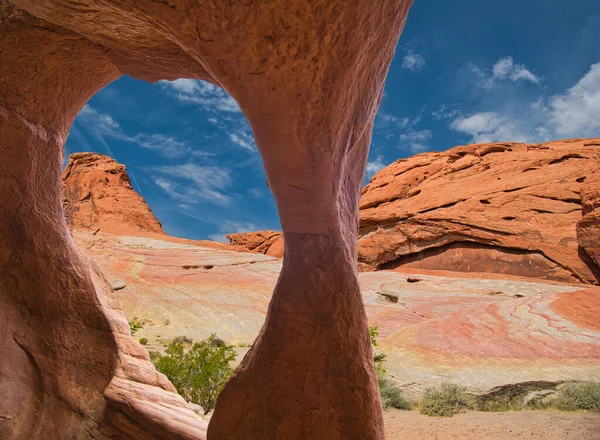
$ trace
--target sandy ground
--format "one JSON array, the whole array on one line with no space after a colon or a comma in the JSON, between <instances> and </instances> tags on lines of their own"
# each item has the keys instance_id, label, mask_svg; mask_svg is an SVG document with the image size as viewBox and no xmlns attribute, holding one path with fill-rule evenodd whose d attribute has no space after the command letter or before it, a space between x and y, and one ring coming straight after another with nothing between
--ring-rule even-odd
<instances>
[{"instance_id":1,"label":"sandy ground","mask_svg":"<svg viewBox=\"0 0 600 440\"><path fill-rule=\"evenodd\" d=\"M436 418L424 416L415 411L408 411L386 410L385 415L386 440L445 440L449 439L472 440L480 439L491 440L521 439L536 440L600 440L600 414L584 413L570 413L547 411L531 411L499 413L477 412L469 412L450 418Z\"/></svg>"}]
</instances>

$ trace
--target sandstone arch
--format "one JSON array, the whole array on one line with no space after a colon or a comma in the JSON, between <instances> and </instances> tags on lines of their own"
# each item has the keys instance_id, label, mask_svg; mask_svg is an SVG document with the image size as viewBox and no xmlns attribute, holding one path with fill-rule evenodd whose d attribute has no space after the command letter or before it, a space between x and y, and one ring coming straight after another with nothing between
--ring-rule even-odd
<instances>
[{"instance_id":1,"label":"sandstone arch","mask_svg":"<svg viewBox=\"0 0 600 440\"><path fill-rule=\"evenodd\" d=\"M393 51L412 0L350 1L253 1L200 3L195 1L17 0L0 0L0 136L3 141L0 168L0 293L2 307L0 380L9 397L1 403L0 435L15 438L107 438L205 438L206 424L189 411L164 377L156 374L143 350L129 337L126 323L99 270L71 243L60 203L62 148L75 114L95 92L124 73L147 80L197 78L222 86L236 99L251 124L279 210L286 243L285 263L260 337L220 397L208 431L208 439L271 438L292 439L383 438L382 418L363 307L356 277L358 202L372 125Z\"/></svg>"}]
</instances>

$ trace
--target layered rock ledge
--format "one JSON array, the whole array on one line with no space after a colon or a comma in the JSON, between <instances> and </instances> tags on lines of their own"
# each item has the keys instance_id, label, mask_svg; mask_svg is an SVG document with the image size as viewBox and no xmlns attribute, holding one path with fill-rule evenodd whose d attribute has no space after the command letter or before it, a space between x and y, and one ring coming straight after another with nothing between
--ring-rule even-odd
<instances>
[{"instance_id":1,"label":"layered rock ledge","mask_svg":"<svg viewBox=\"0 0 600 440\"><path fill-rule=\"evenodd\" d=\"M441 153L424 153L405 159L400 159L377 173L362 191L360 206L360 225L358 243L359 262L362 270L410 268L464 272L485 272L509 274L541 279L598 284L600 277L599 261L600 225L599 197L600 185L600 139L571 139L540 144L498 143L460 146ZM258 233L230 234L231 244L275 256L281 255L282 235ZM276 243L277 251L270 251Z\"/></svg>"}]
</instances>

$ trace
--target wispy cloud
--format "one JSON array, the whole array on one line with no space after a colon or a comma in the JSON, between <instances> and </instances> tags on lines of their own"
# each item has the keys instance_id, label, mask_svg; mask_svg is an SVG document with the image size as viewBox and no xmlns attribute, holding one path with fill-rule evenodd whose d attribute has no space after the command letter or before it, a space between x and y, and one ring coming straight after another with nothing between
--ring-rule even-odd
<instances>
[{"instance_id":1,"label":"wispy cloud","mask_svg":"<svg viewBox=\"0 0 600 440\"><path fill-rule=\"evenodd\" d=\"M373 177L376 173L387 166L387 164L385 164L383 160L383 156L379 155L373 161L369 161L367 164L366 169L366 177L369 179Z\"/></svg>"},{"instance_id":2,"label":"wispy cloud","mask_svg":"<svg viewBox=\"0 0 600 440\"><path fill-rule=\"evenodd\" d=\"M526 81L538 85L541 79L530 71L525 65L514 63L513 58L509 56L506 57L501 59L493 66L493 78L498 79L509 79L514 82L521 81Z\"/></svg>"},{"instance_id":3,"label":"wispy cloud","mask_svg":"<svg viewBox=\"0 0 600 440\"><path fill-rule=\"evenodd\" d=\"M109 137L134 144L142 148L154 151L159 154L168 158L176 158L185 156L190 154L197 157L203 157L215 155L211 153L195 150L188 144L166 135L157 133L138 133L134 135L127 135L120 125L111 115L99 111L87 104L80 112L77 118L77 122L85 126L88 131L94 134L103 141L103 137Z\"/></svg>"},{"instance_id":4,"label":"wispy cloud","mask_svg":"<svg viewBox=\"0 0 600 440\"><path fill-rule=\"evenodd\" d=\"M433 138L433 134L431 130L428 129L418 130L411 129L401 134L399 137L400 144L404 146L408 146L409 150L414 154L425 151L429 148L427 142Z\"/></svg>"},{"instance_id":5,"label":"wispy cloud","mask_svg":"<svg viewBox=\"0 0 600 440\"><path fill-rule=\"evenodd\" d=\"M188 205L192 205L201 202L207 202L218 205L229 205L231 202L231 198L225 191L231 186L231 178L228 170L224 168L213 166L201 166L194 163L185 163L187 164L161 166L152 168L153 171L161 177L155 178L155 183L172 197Z\"/></svg>"},{"instance_id":6,"label":"wispy cloud","mask_svg":"<svg viewBox=\"0 0 600 440\"><path fill-rule=\"evenodd\" d=\"M256 231L262 229L253 223L241 221L225 220L219 227L219 232L209 235L210 240L229 243L229 241L226 237L227 234L237 233L241 232L245 232Z\"/></svg>"},{"instance_id":7,"label":"wispy cloud","mask_svg":"<svg viewBox=\"0 0 600 440\"><path fill-rule=\"evenodd\" d=\"M242 129L238 129L237 131L233 132L228 131L228 135L231 141L235 144L251 152L257 151L257 148L255 144L254 140L252 136Z\"/></svg>"},{"instance_id":8,"label":"wispy cloud","mask_svg":"<svg viewBox=\"0 0 600 440\"><path fill-rule=\"evenodd\" d=\"M433 132L429 129L423 129L419 130L417 127L421 122L426 112L424 107L413 117L399 117L383 110L379 111L376 118L374 128L374 133L379 136L383 136L386 140L385 142L393 142L397 140L396 146L400 148L407 149L410 153L414 154L428 150L429 148L428 142L433 138Z\"/></svg>"},{"instance_id":9,"label":"wispy cloud","mask_svg":"<svg viewBox=\"0 0 600 440\"><path fill-rule=\"evenodd\" d=\"M240 147L250 153L254 153L258 151L248 123L235 100L224 90L207 82L190 79L180 79L173 81L159 80L160 86L182 102L199 105L202 109L213 114L206 120L223 135L227 136L233 145Z\"/></svg>"},{"instance_id":10,"label":"wispy cloud","mask_svg":"<svg viewBox=\"0 0 600 440\"><path fill-rule=\"evenodd\" d=\"M437 109L431 112L431 116L434 121L438 121L442 120L453 119L457 117L461 113L460 106L456 104L441 104Z\"/></svg>"},{"instance_id":11,"label":"wispy cloud","mask_svg":"<svg viewBox=\"0 0 600 440\"><path fill-rule=\"evenodd\" d=\"M450 129L470 135L472 142L515 141L528 142L538 142L567 136L584 137L600 136L600 130L600 62L592 65L587 73L572 87L547 99L539 98L531 102L519 102L516 108L477 112L467 116L459 116L450 123Z\"/></svg>"},{"instance_id":12,"label":"wispy cloud","mask_svg":"<svg viewBox=\"0 0 600 440\"><path fill-rule=\"evenodd\" d=\"M173 93L180 101L200 105L204 110L211 111L236 112L242 112L238 104L226 91L221 88L204 81L189 79L180 79L173 81L162 80L158 82L164 89Z\"/></svg>"},{"instance_id":13,"label":"wispy cloud","mask_svg":"<svg viewBox=\"0 0 600 440\"><path fill-rule=\"evenodd\" d=\"M413 72L417 72L423 69L426 63L425 58L421 55L417 53L411 51L405 55L402 60L402 67L409 70Z\"/></svg>"},{"instance_id":14,"label":"wispy cloud","mask_svg":"<svg viewBox=\"0 0 600 440\"><path fill-rule=\"evenodd\" d=\"M515 63L511 55L498 60L491 69L482 68L472 64L467 64L467 71L471 73L473 82L484 89L490 89L496 86L503 81L509 81L516 82L523 81L539 85L542 79L530 71L525 65Z\"/></svg>"}]
</instances>

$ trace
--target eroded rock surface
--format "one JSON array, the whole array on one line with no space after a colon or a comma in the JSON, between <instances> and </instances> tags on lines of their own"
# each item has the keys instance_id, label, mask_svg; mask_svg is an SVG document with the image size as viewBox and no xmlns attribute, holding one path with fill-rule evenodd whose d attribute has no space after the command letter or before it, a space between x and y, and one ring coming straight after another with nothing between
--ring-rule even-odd
<instances>
[{"instance_id":1,"label":"eroded rock surface","mask_svg":"<svg viewBox=\"0 0 600 440\"><path fill-rule=\"evenodd\" d=\"M600 166L586 177L581 188L581 200L583 211L583 216L577 225L577 236L579 244L583 249L593 260L600 267Z\"/></svg>"},{"instance_id":2,"label":"eroded rock surface","mask_svg":"<svg viewBox=\"0 0 600 440\"><path fill-rule=\"evenodd\" d=\"M120 372L126 370L123 344L135 344L127 334L118 336L121 327L103 304L103 290L94 279L89 260L77 251L68 232L62 209L61 170L64 143L74 118L94 93L123 74L150 80L188 78L205 79L228 90L250 122L278 208L287 245L286 258L259 337L219 397L207 434L209 439L279 438L284 439L384 438L383 420L365 314L356 271L356 228L360 193L374 118L382 95L386 74L412 0L381 0L375 8L370 2L326 1L217 2L130 0L111 2L96 0L0 0L0 138L3 142L0 166L0 297L3 303L0 335L4 356L0 365L3 381L14 394L1 413L11 415L11 425L2 424L4 437L35 438L40 431L49 438L129 437L136 438L176 438L203 437L202 424L189 421L184 409L180 417L145 405L147 394L134 399L135 389L121 386ZM137 380L135 367L122 375ZM106 404L115 412L105 415Z\"/></svg>"},{"instance_id":3,"label":"eroded rock surface","mask_svg":"<svg viewBox=\"0 0 600 440\"><path fill-rule=\"evenodd\" d=\"M600 171L600 139L574 139L534 145L503 143L460 146L441 153L425 153L399 160L380 171L362 191L360 206L360 228L358 242L359 263L364 270L402 268L503 273L536 278L597 284L600 279L600 210ZM230 235L231 243L240 247L252 242L252 250L268 253L273 244L283 247L271 232L262 243L263 234L250 233Z\"/></svg>"},{"instance_id":4,"label":"eroded rock surface","mask_svg":"<svg viewBox=\"0 0 600 440\"><path fill-rule=\"evenodd\" d=\"M63 207L69 228L79 230L100 231L116 235L163 234L162 227L143 198L133 189L125 166L106 156L94 153L75 153L70 156L62 177L63 181Z\"/></svg>"},{"instance_id":5,"label":"eroded rock surface","mask_svg":"<svg viewBox=\"0 0 600 440\"><path fill-rule=\"evenodd\" d=\"M503 275L487 276L442 272L422 274L413 269L408 273L384 270L358 274L369 323L379 327L379 345L387 355L386 369L404 390L407 397L418 400L426 387L448 381L467 386L472 392L481 393L500 387L531 381L596 380L600 377L600 287L542 281ZM159 238L113 236L73 231L75 240L101 267L110 278L123 280L128 286L116 293L128 318L141 321L144 326L135 336L148 338L151 345L163 345L179 335L198 341L215 332L228 343L241 346L239 355L244 355L260 332L282 264L281 260L259 254L210 249L201 245L175 243Z\"/></svg>"},{"instance_id":6,"label":"eroded rock surface","mask_svg":"<svg viewBox=\"0 0 600 440\"><path fill-rule=\"evenodd\" d=\"M257 231L255 232L246 232L230 234L227 235L231 245L249 251L260 253L279 258L283 257L284 250L283 239L283 233L276 231Z\"/></svg>"}]
</instances>

